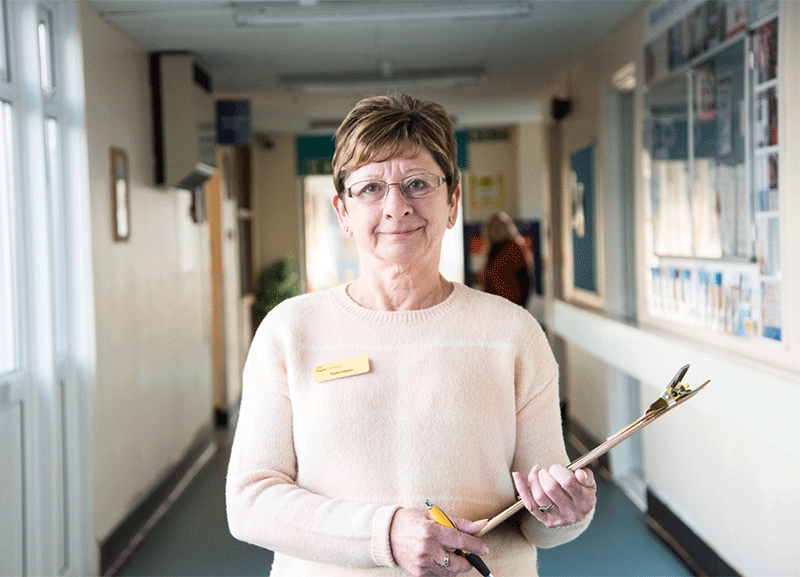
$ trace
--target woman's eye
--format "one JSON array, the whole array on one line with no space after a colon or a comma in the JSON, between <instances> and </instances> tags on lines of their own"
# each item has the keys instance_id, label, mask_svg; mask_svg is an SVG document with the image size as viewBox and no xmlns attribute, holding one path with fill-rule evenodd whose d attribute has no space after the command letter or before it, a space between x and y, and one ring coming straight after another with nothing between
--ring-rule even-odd
<instances>
[{"instance_id":1,"label":"woman's eye","mask_svg":"<svg viewBox=\"0 0 800 577\"><path fill-rule=\"evenodd\" d=\"M418 192L426 190L429 186L427 182L424 180L419 179L415 179L407 184L407 190Z\"/></svg>"},{"instance_id":2,"label":"woman's eye","mask_svg":"<svg viewBox=\"0 0 800 577\"><path fill-rule=\"evenodd\" d=\"M356 185L351 193L359 196L374 196L380 194L382 187L382 183L378 182L368 182Z\"/></svg>"}]
</instances>

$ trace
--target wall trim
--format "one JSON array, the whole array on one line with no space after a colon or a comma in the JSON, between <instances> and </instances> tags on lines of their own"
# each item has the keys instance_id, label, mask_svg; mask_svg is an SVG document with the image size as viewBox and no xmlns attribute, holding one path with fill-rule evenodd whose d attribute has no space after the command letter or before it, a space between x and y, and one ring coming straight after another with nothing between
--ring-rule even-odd
<instances>
[{"instance_id":1,"label":"wall trim","mask_svg":"<svg viewBox=\"0 0 800 577\"><path fill-rule=\"evenodd\" d=\"M690 360L691 368L688 374L688 383L695 387L708 378L712 381L707 391L692 399L692 406L696 410L728 423L735 422L738 429L768 445L786 453L794 459L800 458L800 445L783 443L783 439L793 438L796 430L796 418L793 412L785 410L787 406L800 406L800 375L784 374L775 367L767 368L744 357L716 351L704 343L691 341L680 335L676 335L610 317L601 312L588 310L560 300L554 300L547 327L555 334L608 364L654 388L660 393L673 376L676 370ZM752 383L759 383L760 390L770 390L770 395L759 395L759 403L749 403L744 410L740 399L752 396ZM762 426L768 422L770 427Z\"/></svg>"},{"instance_id":2,"label":"wall trim","mask_svg":"<svg viewBox=\"0 0 800 577\"><path fill-rule=\"evenodd\" d=\"M122 566L150 530L183 491L191 480L217 450L215 431L211 424L206 424L178 462L173 465L164 478L136 508L132 510L120 524L99 545L99 566L101 575L114 575Z\"/></svg>"},{"instance_id":3,"label":"wall trim","mask_svg":"<svg viewBox=\"0 0 800 577\"><path fill-rule=\"evenodd\" d=\"M702 577L710 576L717 577L737 577L741 575L731 567L661 501L648 488L647 493L647 503L648 511L645 520L650 529L669 547L673 550L694 575Z\"/></svg>"}]
</instances>

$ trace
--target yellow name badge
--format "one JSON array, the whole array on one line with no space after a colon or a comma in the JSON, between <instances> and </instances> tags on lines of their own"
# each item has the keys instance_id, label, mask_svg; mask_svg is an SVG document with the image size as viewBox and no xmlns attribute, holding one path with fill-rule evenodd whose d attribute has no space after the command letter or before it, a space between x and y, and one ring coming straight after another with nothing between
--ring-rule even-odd
<instances>
[{"instance_id":1,"label":"yellow name badge","mask_svg":"<svg viewBox=\"0 0 800 577\"><path fill-rule=\"evenodd\" d=\"M323 382L352 376L369 372L370 368L367 355L355 358L314 367L314 378L316 382Z\"/></svg>"}]
</instances>

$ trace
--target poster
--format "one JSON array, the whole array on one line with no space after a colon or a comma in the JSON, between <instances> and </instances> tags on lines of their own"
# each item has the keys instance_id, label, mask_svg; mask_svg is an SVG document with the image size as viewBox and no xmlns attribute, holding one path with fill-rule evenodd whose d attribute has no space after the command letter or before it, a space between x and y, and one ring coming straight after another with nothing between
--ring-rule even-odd
<instances>
[{"instance_id":1,"label":"poster","mask_svg":"<svg viewBox=\"0 0 800 577\"><path fill-rule=\"evenodd\" d=\"M763 330L762 334L766 338L778 341L782 341L781 310L781 298L780 283L766 281L761 283L761 317Z\"/></svg>"},{"instance_id":2,"label":"poster","mask_svg":"<svg viewBox=\"0 0 800 577\"><path fill-rule=\"evenodd\" d=\"M771 217L767 215L760 215L756 222L757 235L756 246L756 254L760 269L761 275L774 276L779 275L780 267L780 242L779 219L775 217Z\"/></svg>"},{"instance_id":3,"label":"poster","mask_svg":"<svg viewBox=\"0 0 800 577\"><path fill-rule=\"evenodd\" d=\"M736 209L737 189L738 187L735 167L724 164L718 165L717 184L717 192L719 196L720 216L720 236L722 255L735 255Z\"/></svg>"},{"instance_id":4,"label":"poster","mask_svg":"<svg viewBox=\"0 0 800 577\"><path fill-rule=\"evenodd\" d=\"M736 227L736 254L741 256L753 257L751 234L752 220L752 209L750 203L750 187L748 181L748 176L745 163L740 163L735 167L736 181L736 200L737 204L736 209L737 218Z\"/></svg>"},{"instance_id":5,"label":"poster","mask_svg":"<svg viewBox=\"0 0 800 577\"><path fill-rule=\"evenodd\" d=\"M749 22L749 14L750 2L747 0L725 0L725 33L728 38L744 30Z\"/></svg>"},{"instance_id":6,"label":"poster","mask_svg":"<svg viewBox=\"0 0 800 577\"><path fill-rule=\"evenodd\" d=\"M756 200L756 210L763 212L775 212L779 211L778 156L777 152L768 154L757 154L754 159L754 192Z\"/></svg>"},{"instance_id":7,"label":"poster","mask_svg":"<svg viewBox=\"0 0 800 577\"><path fill-rule=\"evenodd\" d=\"M488 207L498 207L502 206L504 201L503 176L501 173L486 173L473 175L471 179L470 194L470 205L475 208Z\"/></svg>"},{"instance_id":8,"label":"poster","mask_svg":"<svg viewBox=\"0 0 800 577\"><path fill-rule=\"evenodd\" d=\"M719 200L717 193L717 177L718 171L716 162L710 159L697 158L694 165L693 220L694 230L695 256L703 258L720 258L722 254L720 235L720 224L718 208Z\"/></svg>"}]
</instances>

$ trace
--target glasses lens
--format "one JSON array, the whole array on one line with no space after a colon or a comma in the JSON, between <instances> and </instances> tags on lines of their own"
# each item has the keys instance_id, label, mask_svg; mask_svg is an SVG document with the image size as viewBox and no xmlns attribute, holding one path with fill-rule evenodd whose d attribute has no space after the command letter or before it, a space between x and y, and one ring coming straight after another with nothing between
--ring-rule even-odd
<instances>
[{"instance_id":1,"label":"glasses lens","mask_svg":"<svg viewBox=\"0 0 800 577\"><path fill-rule=\"evenodd\" d=\"M353 198L363 202L370 202L380 200L385 194L388 185L382 181L362 181L352 185L349 189L350 196Z\"/></svg>"},{"instance_id":2,"label":"glasses lens","mask_svg":"<svg viewBox=\"0 0 800 577\"><path fill-rule=\"evenodd\" d=\"M414 175L407 177L401 181L401 190L408 198L418 198L426 196L436 190L441 183L440 177L430 174L423 174L419 175Z\"/></svg>"}]
</instances>

